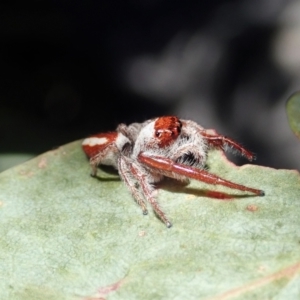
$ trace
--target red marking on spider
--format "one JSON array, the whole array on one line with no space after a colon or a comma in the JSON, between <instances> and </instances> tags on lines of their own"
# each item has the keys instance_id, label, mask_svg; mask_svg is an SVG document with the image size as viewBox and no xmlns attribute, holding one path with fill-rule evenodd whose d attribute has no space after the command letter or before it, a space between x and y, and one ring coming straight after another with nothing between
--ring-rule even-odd
<instances>
[{"instance_id":1,"label":"red marking on spider","mask_svg":"<svg viewBox=\"0 0 300 300\"><path fill-rule=\"evenodd\" d=\"M173 226L156 200L155 193L156 188L155 183L160 182L165 176L185 183L192 179L215 185L221 185L238 190L252 193L258 196L264 196L264 191L232 182L210 173L204 169L208 151L215 148L223 151L232 149L251 161L254 157L253 153L246 149L237 142L214 131L205 129L198 124L190 120L181 120L174 116L165 116L140 123L135 123L128 125L120 124L115 132L101 133L90 137L84 140L82 145L83 149L90 159L90 163L92 167L92 176L96 175L98 165L111 165L117 169L120 176L136 201L141 207L144 214L147 214L146 202L150 203L157 216L169 227ZM215 191L216 198L229 199L220 193ZM209 192L209 197L215 192Z\"/></svg>"},{"instance_id":2,"label":"red marking on spider","mask_svg":"<svg viewBox=\"0 0 300 300\"><path fill-rule=\"evenodd\" d=\"M87 138L82 142L82 146L84 151L89 157L93 157L99 153L104 151L108 146L114 143L115 143L117 136L117 132L109 132L107 133L100 133Z\"/></svg>"},{"instance_id":3,"label":"red marking on spider","mask_svg":"<svg viewBox=\"0 0 300 300\"><path fill-rule=\"evenodd\" d=\"M169 146L172 142L173 141L177 139L181 131L182 124L178 118L173 116L171 117L161 117L156 120L154 125L155 135L158 139L158 144L160 147L164 147Z\"/></svg>"}]
</instances>

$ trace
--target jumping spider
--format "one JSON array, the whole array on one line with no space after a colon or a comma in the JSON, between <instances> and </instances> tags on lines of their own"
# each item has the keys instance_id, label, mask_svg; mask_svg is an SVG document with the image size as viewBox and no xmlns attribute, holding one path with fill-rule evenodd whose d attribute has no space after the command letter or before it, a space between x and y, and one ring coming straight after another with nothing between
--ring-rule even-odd
<instances>
[{"instance_id":1,"label":"jumping spider","mask_svg":"<svg viewBox=\"0 0 300 300\"><path fill-rule=\"evenodd\" d=\"M231 182L209 173L204 169L208 151L214 147L224 151L231 148L245 157L250 161L254 159L254 155L236 142L231 139L205 129L191 120L182 120L175 116L164 116L148 120L142 123L134 123L128 126L120 124L114 132L100 133L85 139L82 144L83 149L89 158L92 169L92 176L96 176L98 165L109 165L116 168L120 176L145 214L147 215L146 200L150 203L154 211L167 227L172 227L171 223L156 201L155 194L155 183L159 182L166 176L187 183L191 178L211 184L217 184L243 191L247 191L260 196L264 195L263 191Z\"/></svg>"}]
</instances>

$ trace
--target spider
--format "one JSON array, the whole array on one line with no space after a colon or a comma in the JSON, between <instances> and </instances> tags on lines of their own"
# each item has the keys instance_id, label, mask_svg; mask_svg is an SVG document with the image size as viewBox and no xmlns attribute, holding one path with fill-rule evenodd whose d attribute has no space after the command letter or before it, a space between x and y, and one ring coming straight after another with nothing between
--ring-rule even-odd
<instances>
[{"instance_id":1,"label":"spider","mask_svg":"<svg viewBox=\"0 0 300 300\"><path fill-rule=\"evenodd\" d=\"M159 182L166 176L188 184L190 178L210 184L221 185L234 189L250 192L261 197L265 193L261 190L248 187L223 179L205 170L205 165L207 158L207 154L210 149L215 148L225 151L231 148L252 162L254 155L235 141L214 131L205 129L195 122L188 120L182 120L175 116L163 116L140 123L134 123L129 125L121 124L117 127L116 131L97 134L83 140L82 145L84 151L90 159L90 164L92 168L91 176L96 176L98 165L109 165L115 167L136 201L142 208L143 214L147 214L146 201L150 203L157 216L164 222L167 227L172 227L171 223L159 205L156 199L156 189L155 184Z\"/></svg>"}]
</instances>

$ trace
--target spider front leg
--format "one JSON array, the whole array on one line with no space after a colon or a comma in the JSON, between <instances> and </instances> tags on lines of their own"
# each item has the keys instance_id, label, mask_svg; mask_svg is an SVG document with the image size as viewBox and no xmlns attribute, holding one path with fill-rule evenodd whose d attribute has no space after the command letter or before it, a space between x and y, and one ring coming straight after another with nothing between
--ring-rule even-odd
<instances>
[{"instance_id":1,"label":"spider front leg","mask_svg":"<svg viewBox=\"0 0 300 300\"><path fill-rule=\"evenodd\" d=\"M132 176L130 168L131 162L127 157L121 156L118 161L118 169L120 177L122 178L124 182L131 192L131 193L136 201L141 207L144 215L147 215L148 213L145 202L144 201L143 196L137 186L137 182L135 178Z\"/></svg>"},{"instance_id":2,"label":"spider front leg","mask_svg":"<svg viewBox=\"0 0 300 300\"><path fill-rule=\"evenodd\" d=\"M230 147L235 150L239 152L243 156L247 158L250 161L254 160L255 158L254 154L250 151L246 149L238 143L231 139L225 136L221 135L217 133L213 134L208 133L206 130L201 130L201 134L206 140L209 146L213 147L218 148L224 151L226 150L226 147Z\"/></svg>"},{"instance_id":3,"label":"spider front leg","mask_svg":"<svg viewBox=\"0 0 300 300\"><path fill-rule=\"evenodd\" d=\"M202 169L198 169L193 167L178 163L168 158L156 156L148 156L142 153L138 157L139 161L151 169L165 176L173 178L180 178L180 176L191 178L210 184L216 184L226 186L230 188L239 190L244 191L248 191L253 193L259 196L264 196L264 191L248 187L228 181L206 171Z\"/></svg>"},{"instance_id":4,"label":"spider front leg","mask_svg":"<svg viewBox=\"0 0 300 300\"><path fill-rule=\"evenodd\" d=\"M130 169L132 173L133 176L139 181L145 197L147 200L151 205L154 211L157 215L166 225L169 229L172 225L172 224L168 219L165 214L160 208L158 203L153 195L155 190L154 189L153 185L149 180L149 176L151 179L151 175L145 172L142 168L137 166L137 165L132 163L131 165L130 163Z\"/></svg>"}]
</instances>

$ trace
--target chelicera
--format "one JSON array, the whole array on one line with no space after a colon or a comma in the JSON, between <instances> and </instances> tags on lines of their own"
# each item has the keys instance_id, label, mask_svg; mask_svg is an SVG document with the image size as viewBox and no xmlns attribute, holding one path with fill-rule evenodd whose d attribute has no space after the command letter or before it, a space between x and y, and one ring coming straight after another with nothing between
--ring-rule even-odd
<instances>
[{"instance_id":1,"label":"chelicera","mask_svg":"<svg viewBox=\"0 0 300 300\"><path fill-rule=\"evenodd\" d=\"M165 177L173 178L179 181L186 182L193 179L210 184L221 185L234 189L252 193L259 196L264 196L264 191L235 183L221 178L204 170L208 151L213 148L224 150L232 149L251 161L254 159L254 154L233 140L227 137L205 129L191 120L182 120L175 116L164 116L148 120L142 123L134 123L129 125L121 124L117 127L116 131L97 134L85 139L82 144L83 149L89 158L92 169L92 176L96 176L98 165L109 165L115 167L136 201L141 207L144 214L147 214L146 202L150 203L157 216L165 223L167 227L172 227L171 223L157 202L155 194L156 188L155 184L159 182Z\"/></svg>"}]
</instances>

